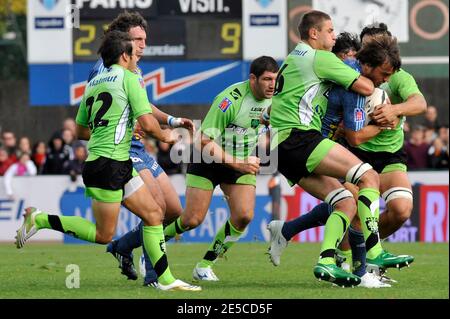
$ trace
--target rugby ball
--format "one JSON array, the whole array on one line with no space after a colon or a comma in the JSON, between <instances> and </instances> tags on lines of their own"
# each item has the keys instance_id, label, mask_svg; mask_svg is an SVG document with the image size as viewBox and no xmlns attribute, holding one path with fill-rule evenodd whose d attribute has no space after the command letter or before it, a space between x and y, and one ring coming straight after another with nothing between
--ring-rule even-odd
<instances>
[{"instance_id":1,"label":"rugby ball","mask_svg":"<svg viewBox=\"0 0 450 319\"><path fill-rule=\"evenodd\" d=\"M364 126L368 125L372 120L371 115L374 111L378 105L385 104L390 104L390 102L389 98L387 94L383 89L379 88L375 88L373 93L372 94L372 95L366 97L365 106L364 105L365 117L365 121Z\"/></svg>"}]
</instances>

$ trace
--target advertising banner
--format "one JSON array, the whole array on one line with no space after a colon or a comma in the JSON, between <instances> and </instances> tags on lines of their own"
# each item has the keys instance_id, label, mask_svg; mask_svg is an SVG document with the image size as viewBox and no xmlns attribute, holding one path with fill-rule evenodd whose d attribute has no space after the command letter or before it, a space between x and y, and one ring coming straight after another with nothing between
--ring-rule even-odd
<instances>
[{"instance_id":1,"label":"advertising banner","mask_svg":"<svg viewBox=\"0 0 450 319\"><path fill-rule=\"evenodd\" d=\"M243 1L243 56L245 60L252 60L262 55L266 55L271 56L276 59L283 60L287 54L287 40L286 36L287 32L287 0L258 0L254 1Z\"/></svg>"},{"instance_id":2,"label":"advertising banner","mask_svg":"<svg viewBox=\"0 0 450 319\"><path fill-rule=\"evenodd\" d=\"M139 12L145 18L155 17L157 14L157 0L137 0L117 1L81 0L71 0L74 5L79 9L81 18L84 19L114 19L117 15L126 10Z\"/></svg>"},{"instance_id":3,"label":"advertising banner","mask_svg":"<svg viewBox=\"0 0 450 319\"><path fill-rule=\"evenodd\" d=\"M70 176L39 176L35 177L14 177L12 184L14 198L7 197L4 190L4 180L0 176L0 241L13 242L16 230L21 226L23 220L22 216L24 208L31 206L35 206L51 214L70 216L79 216L95 222L91 206L91 200L84 195L84 187L80 177L76 183L70 181ZM448 171L426 173L420 172L409 173L410 178L414 181L416 173L424 177L420 184L416 183L413 188L414 198L414 210L410 219L395 233L387 239L391 242L448 242L449 209L448 202L449 187L448 182ZM266 226L272 219L272 204L268 189L269 175L258 175L257 180L255 212L254 218L240 240L248 242L255 241L269 241L269 235ZM180 240L184 242L208 242L212 241L217 231L229 217L229 208L220 188L216 188L214 192L208 212L203 223L195 229L183 234ZM290 220L307 213L320 202L299 187L290 188L285 179L281 177L281 190L282 196L280 220ZM117 226L115 238L119 237L131 230L139 223L140 219L126 209L122 207ZM47 230L41 230L31 241L63 241L67 243L83 243L82 241L55 231ZM323 227L318 227L303 232L295 237L292 241L305 242L321 242L323 238ZM170 175L171 180L180 198L183 206L185 202L185 180L183 175ZM385 204L381 202L380 211L384 210Z\"/></svg>"},{"instance_id":4,"label":"advertising banner","mask_svg":"<svg viewBox=\"0 0 450 319\"><path fill-rule=\"evenodd\" d=\"M383 22L388 25L391 32L398 38L399 42L409 42L408 25L408 0L398 0L394 1L388 0L369 1L361 0L348 0L344 1L334 0L313 0L312 4L315 9L326 12L332 17L336 34L345 31L359 34L363 27L371 24L375 22Z\"/></svg>"},{"instance_id":5,"label":"advertising banner","mask_svg":"<svg viewBox=\"0 0 450 319\"><path fill-rule=\"evenodd\" d=\"M159 15L213 15L218 17L235 18L240 18L242 13L242 0L166 0L162 1L159 1L158 6Z\"/></svg>"},{"instance_id":6,"label":"advertising banner","mask_svg":"<svg viewBox=\"0 0 450 319\"><path fill-rule=\"evenodd\" d=\"M162 104L210 104L216 95L229 85L247 79L249 63L240 61L226 60L225 61L161 62L143 62L138 65L142 70L144 80L147 90L149 100L157 105ZM30 102L32 106L45 105L62 105L66 104L77 105L81 100L89 73L95 63L89 62L80 62L70 65L30 65ZM46 81L42 81L42 74L46 74Z\"/></svg>"},{"instance_id":7,"label":"advertising banner","mask_svg":"<svg viewBox=\"0 0 450 319\"><path fill-rule=\"evenodd\" d=\"M72 63L72 26L74 17L71 8L69 0L37 0L33 1L29 0L27 6L27 41L28 63Z\"/></svg>"}]
</instances>

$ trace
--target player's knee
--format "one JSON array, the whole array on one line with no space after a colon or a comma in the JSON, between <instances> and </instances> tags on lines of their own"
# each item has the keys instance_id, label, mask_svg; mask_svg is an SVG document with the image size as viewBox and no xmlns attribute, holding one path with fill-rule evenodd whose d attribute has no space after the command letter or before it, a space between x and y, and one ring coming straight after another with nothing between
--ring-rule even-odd
<instances>
[{"instance_id":1,"label":"player's knee","mask_svg":"<svg viewBox=\"0 0 450 319\"><path fill-rule=\"evenodd\" d=\"M400 225L407 221L410 217L412 212L413 204L413 197L412 192L409 188L401 187L393 187L384 192L382 196L388 208L390 214L394 220L395 223Z\"/></svg>"},{"instance_id":2,"label":"player's knee","mask_svg":"<svg viewBox=\"0 0 450 319\"><path fill-rule=\"evenodd\" d=\"M111 242L113 238L113 232L103 231L101 232L97 231L96 236L96 243L101 244L107 244Z\"/></svg>"},{"instance_id":3,"label":"player's knee","mask_svg":"<svg viewBox=\"0 0 450 319\"><path fill-rule=\"evenodd\" d=\"M347 214L351 219L356 213L356 204L353 196L351 192L343 187L341 187L330 192L326 197L324 201L331 206L333 210L338 210L343 212Z\"/></svg>"},{"instance_id":4,"label":"player's knee","mask_svg":"<svg viewBox=\"0 0 450 319\"><path fill-rule=\"evenodd\" d=\"M247 212L241 213L236 220L238 225L235 226L239 228L239 229L243 229L244 228L252 221L253 217L253 211L249 211Z\"/></svg>"},{"instance_id":5,"label":"player's knee","mask_svg":"<svg viewBox=\"0 0 450 319\"><path fill-rule=\"evenodd\" d=\"M379 187L380 181L378 173L373 169L370 169L363 174L360 180L358 185L362 188L367 187L378 189Z\"/></svg>"},{"instance_id":6,"label":"player's knee","mask_svg":"<svg viewBox=\"0 0 450 319\"><path fill-rule=\"evenodd\" d=\"M149 225L162 224L164 217L164 212L160 206L155 203L154 204L148 207L142 212L141 217L141 218L144 222L144 224Z\"/></svg>"},{"instance_id":7,"label":"player's knee","mask_svg":"<svg viewBox=\"0 0 450 319\"><path fill-rule=\"evenodd\" d=\"M185 215L182 220L184 228L188 229L192 229L195 228L203 222L203 218L200 217L200 214L191 214L189 215Z\"/></svg>"},{"instance_id":8,"label":"player's knee","mask_svg":"<svg viewBox=\"0 0 450 319\"><path fill-rule=\"evenodd\" d=\"M403 205L396 205L393 209L392 211L393 215L392 215L394 219L396 224L402 225L403 224L410 218L412 211L412 203L410 204L403 203Z\"/></svg>"},{"instance_id":9,"label":"player's knee","mask_svg":"<svg viewBox=\"0 0 450 319\"><path fill-rule=\"evenodd\" d=\"M368 187L379 189L379 177L377 173L370 164L366 163L360 163L350 168L346 175L346 181L355 185L357 185L361 188Z\"/></svg>"},{"instance_id":10,"label":"player's knee","mask_svg":"<svg viewBox=\"0 0 450 319\"><path fill-rule=\"evenodd\" d=\"M357 211L357 207L353 197L349 198L346 198L340 201L334 205L334 210L341 211L345 213L349 218L351 221L356 215Z\"/></svg>"}]
</instances>

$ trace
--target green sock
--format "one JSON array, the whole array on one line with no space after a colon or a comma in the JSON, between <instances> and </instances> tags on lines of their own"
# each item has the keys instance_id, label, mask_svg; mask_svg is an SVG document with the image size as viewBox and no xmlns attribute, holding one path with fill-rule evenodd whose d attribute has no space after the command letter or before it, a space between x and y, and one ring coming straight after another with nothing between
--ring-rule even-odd
<instances>
[{"instance_id":1,"label":"green sock","mask_svg":"<svg viewBox=\"0 0 450 319\"><path fill-rule=\"evenodd\" d=\"M324 237L322 244L321 251L319 259L319 263L324 264L335 264L335 251L337 247L342 239L350 223L348 216L342 212L338 211L333 211L330 215L327 221L325 226Z\"/></svg>"},{"instance_id":2,"label":"green sock","mask_svg":"<svg viewBox=\"0 0 450 319\"><path fill-rule=\"evenodd\" d=\"M243 232L238 230L232 225L230 220L227 220L225 224L221 227L216 235L214 240L209 247L203 259L199 264L200 267L211 267L219 256L224 254L234 243L238 241Z\"/></svg>"},{"instance_id":3,"label":"green sock","mask_svg":"<svg viewBox=\"0 0 450 319\"><path fill-rule=\"evenodd\" d=\"M366 246L366 254L367 258L372 259L377 257L382 251L382 247L380 242L378 229L379 215L379 198L380 194L378 190L371 188L364 188L359 190L358 197L358 215L361 222L361 226ZM373 206L371 210L371 205Z\"/></svg>"},{"instance_id":4,"label":"green sock","mask_svg":"<svg viewBox=\"0 0 450 319\"><path fill-rule=\"evenodd\" d=\"M177 234L181 234L185 232L185 227L184 229L181 223L181 216L180 216L173 222L165 227L164 232L165 240L167 241L172 238L176 236Z\"/></svg>"},{"instance_id":5,"label":"green sock","mask_svg":"<svg viewBox=\"0 0 450 319\"><path fill-rule=\"evenodd\" d=\"M62 232L73 237L94 243L96 239L96 225L89 221L81 217L75 216L62 216L52 215L45 213L41 213L36 215L35 219L35 223L38 229L51 229Z\"/></svg>"},{"instance_id":6,"label":"green sock","mask_svg":"<svg viewBox=\"0 0 450 319\"><path fill-rule=\"evenodd\" d=\"M165 250L165 245L163 229L162 225L157 226L143 226L143 242L148 255L153 266L157 274L159 283L166 285L170 284L176 280L171 273L168 262Z\"/></svg>"}]
</instances>

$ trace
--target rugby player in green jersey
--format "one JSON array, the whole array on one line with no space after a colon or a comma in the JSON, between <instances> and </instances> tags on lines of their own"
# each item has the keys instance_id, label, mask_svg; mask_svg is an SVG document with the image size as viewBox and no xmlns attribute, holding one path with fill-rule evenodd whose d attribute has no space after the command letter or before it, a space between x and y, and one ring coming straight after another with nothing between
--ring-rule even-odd
<instances>
[{"instance_id":1,"label":"rugby player in green jersey","mask_svg":"<svg viewBox=\"0 0 450 319\"><path fill-rule=\"evenodd\" d=\"M164 225L170 223L182 213L182 207L179 197L168 176L153 157L148 155L144 150L144 146L140 140L144 137L137 122L131 144L130 153L130 157L133 162L133 166L150 190L156 202L162 209L164 213ZM107 245L107 252L109 252L118 260L121 271L127 278L137 280L137 273L134 266L132 249L142 246L141 236L143 223L141 221L138 225L126 234ZM136 54L138 63L144 53L147 37L148 25L145 19L137 12L129 12L125 11L117 16L111 23L105 33L112 31L119 31L126 32L131 36L136 47ZM193 131L194 125L190 119L182 118L176 118L161 111L155 105L151 104L152 114L160 124L168 124L171 128L183 127ZM157 277L152 265L144 248L142 257L146 260L145 267L144 286L157 287ZM99 59L91 71L88 81L96 75L105 69L102 59ZM132 70L142 78L142 73L138 66L136 70Z\"/></svg>"},{"instance_id":2,"label":"rugby player in green jersey","mask_svg":"<svg viewBox=\"0 0 450 319\"><path fill-rule=\"evenodd\" d=\"M413 76L403 69L400 69L391 76L388 81L379 86L388 93L391 104L378 107L373 113L372 118L378 125L383 126L400 120L398 125L393 130L383 130L379 134L361 139L353 140L353 145L357 147L350 149L353 153L363 160L371 164L380 175L380 192L386 204L386 210L380 215L379 226L380 238L385 239L398 230L411 215L413 205L412 188L407 174L406 155L403 149L404 139L403 124L406 116L416 116L426 112L427 104L423 95L419 89ZM405 256L403 263L390 262L396 258L384 250L383 254L375 258L367 258L368 268L384 271L387 267L395 267L400 268L408 265L415 259L411 256ZM377 41L377 37L385 35L392 36L384 23L376 24L363 28L360 36L363 47L370 41Z\"/></svg>"},{"instance_id":3,"label":"rugby player in green jersey","mask_svg":"<svg viewBox=\"0 0 450 319\"><path fill-rule=\"evenodd\" d=\"M138 75L133 72L137 67L136 46L129 34L118 31L112 31L106 34L99 50L106 70L93 78L88 84L77 114L77 131L79 138L89 140L88 146L89 154L82 173L84 183L86 187L86 195L92 198L92 208L96 221L96 225L82 217L52 215L33 207L26 208L24 224L17 230L16 243L17 248L22 248L27 240L41 229L53 229L86 241L105 244L110 242L115 232L121 203L144 221L143 241L152 263L158 276L159 288L163 290L176 290L199 291L200 287L191 285L174 278L170 270L166 255L162 221L165 214L153 198L151 193L133 167L129 152L134 125L137 120L144 131L158 139L170 143L174 142L170 129L161 130L155 118L151 115L152 111L143 82Z\"/></svg>"},{"instance_id":4,"label":"rugby player in green jersey","mask_svg":"<svg viewBox=\"0 0 450 319\"><path fill-rule=\"evenodd\" d=\"M202 223L207 213L215 187L219 185L224 193L230 208L230 217L218 231L203 259L194 267L193 276L194 280L219 281L212 268L218 257L223 255L241 236L252 219L254 214L256 178L260 163L260 158L251 155L257 143L259 131L265 127L260 122L261 114L271 105L278 65L274 59L265 55L256 59L251 63L249 80L231 85L216 96L200 128L198 145L194 148L193 161L188 165L186 180L186 200L184 212L176 221L166 227L164 231L166 238L171 238L186 231L193 229Z\"/></svg>"},{"instance_id":5,"label":"rugby player in green jersey","mask_svg":"<svg viewBox=\"0 0 450 319\"><path fill-rule=\"evenodd\" d=\"M330 52L335 42L333 26L330 16L322 12L313 10L304 15L299 25L301 41L285 60L278 74L276 91L273 99L270 122L275 132L274 145L278 150L278 169L288 180L291 185L297 184L314 196L330 204L333 210L326 223L319 260L313 271L316 278L326 280L342 286L357 286L361 281L360 277L348 273L335 265L335 251L355 214L357 209L361 219L366 240L368 256L376 258L382 251L377 230L379 210L379 182L378 175L369 164L364 163L342 146L322 136L321 131L321 119L326 111L328 92L333 82L363 95L370 95L374 87L372 82L345 64ZM357 206L352 194L336 179L341 178L360 187ZM385 73L393 73L393 67L387 64L380 66Z\"/></svg>"}]
</instances>

